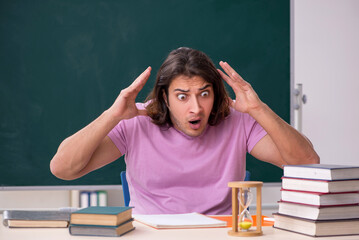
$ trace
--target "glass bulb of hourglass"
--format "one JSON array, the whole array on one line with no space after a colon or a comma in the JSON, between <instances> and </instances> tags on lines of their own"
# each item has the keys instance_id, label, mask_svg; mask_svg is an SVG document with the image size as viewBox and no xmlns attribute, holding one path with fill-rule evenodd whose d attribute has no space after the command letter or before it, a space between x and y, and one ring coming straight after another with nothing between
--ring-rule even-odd
<instances>
[{"instance_id":1,"label":"glass bulb of hourglass","mask_svg":"<svg viewBox=\"0 0 359 240\"><path fill-rule=\"evenodd\" d=\"M253 196L250 190L250 188L243 188L242 191L241 190L238 197L240 203L243 208L243 210L240 214L239 219L239 226L242 231L248 231L253 224L253 220L249 211L248 208L251 203Z\"/></svg>"}]
</instances>

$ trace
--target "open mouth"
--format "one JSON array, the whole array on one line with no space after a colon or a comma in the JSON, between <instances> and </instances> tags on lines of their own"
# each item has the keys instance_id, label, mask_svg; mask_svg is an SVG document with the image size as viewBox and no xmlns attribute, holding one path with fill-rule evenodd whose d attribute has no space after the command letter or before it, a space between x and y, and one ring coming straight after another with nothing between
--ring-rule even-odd
<instances>
[{"instance_id":1,"label":"open mouth","mask_svg":"<svg viewBox=\"0 0 359 240\"><path fill-rule=\"evenodd\" d=\"M193 120L189 121L190 128L194 130L196 130L200 129L201 125L201 119L196 119L198 120Z\"/></svg>"},{"instance_id":2,"label":"open mouth","mask_svg":"<svg viewBox=\"0 0 359 240\"><path fill-rule=\"evenodd\" d=\"M192 121L188 121L192 124L196 124L200 123L200 120L196 120Z\"/></svg>"}]
</instances>

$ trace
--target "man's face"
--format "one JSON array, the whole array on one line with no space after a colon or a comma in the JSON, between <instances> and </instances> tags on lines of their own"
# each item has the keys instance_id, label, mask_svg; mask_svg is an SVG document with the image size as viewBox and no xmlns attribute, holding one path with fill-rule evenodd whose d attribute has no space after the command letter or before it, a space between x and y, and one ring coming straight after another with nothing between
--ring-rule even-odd
<instances>
[{"instance_id":1,"label":"man's face","mask_svg":"<svg viewBox=\"0 0 359 240\"><path fill-rule=\"evenodd\" d=\"M168 90L168 100L167 105L170 112L170 117L174 127L187 135L195 137L200 135L205 129L207 125L210 114L211 113L214 101L214 94L212 85L199 76L195 76L191 78L181 75L173 79ZM167 100L166 96L163 97Z\"/></svg>"}]
</instances>

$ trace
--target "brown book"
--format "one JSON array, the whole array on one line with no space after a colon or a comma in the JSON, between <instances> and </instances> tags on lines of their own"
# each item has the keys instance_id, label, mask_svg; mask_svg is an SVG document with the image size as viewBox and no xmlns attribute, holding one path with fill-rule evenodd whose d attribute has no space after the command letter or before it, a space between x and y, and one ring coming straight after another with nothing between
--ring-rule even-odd
<instances>
[{"instance_id":1,"label":"brown book","mask_svg":"<svg viewBox=\"0 0 359 240\"><path fill-rule=\"evenodd\" d=\"M276 213L273 214L275 221L274 226L272 227L276 228L289 231L317 237L322 236L334 236L355 235L359 235L359 219L334 220L310 220Z\"/></svg>"},{"instance_id":2,"label":"brown book","mask_svg":"<svg viewBox=\"0 0 359 240\"><path fill-rule=\"evenodd\" d=\"M71 224L92 225L115 226L117 226L131 219L132 217L132 207L89 207L87 208L81 209L72 213L70 221Z\"/></svg>"}]
</instances>

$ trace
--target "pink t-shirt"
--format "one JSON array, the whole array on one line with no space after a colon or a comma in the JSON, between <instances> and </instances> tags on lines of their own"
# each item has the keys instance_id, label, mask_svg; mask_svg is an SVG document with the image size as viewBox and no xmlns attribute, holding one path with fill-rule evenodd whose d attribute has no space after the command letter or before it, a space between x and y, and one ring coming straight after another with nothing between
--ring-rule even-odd
<instances>
[{"instance_id":1,"label":"pink t-shirt","mask_svg":"<svg viewBox=\"0 0 359 240\"><path fill-rule=\"evenodd\" d=\"M231 108L231 114L217 126L208 126L199 137L190 137L172 127L168 128L162 128L152 123L150 118L146 116L140 116L127 120L121 121L108 135L125 157L127 178L131 200L129 205L134 207L133 212L139 214L187 213L194 212L217 215L231 214L231 190L228 186L228 182L244 180L246 167L246 152L250 152L257 142L268 133L249 115L238 112Z\"/></svg>"}]
</instances>

